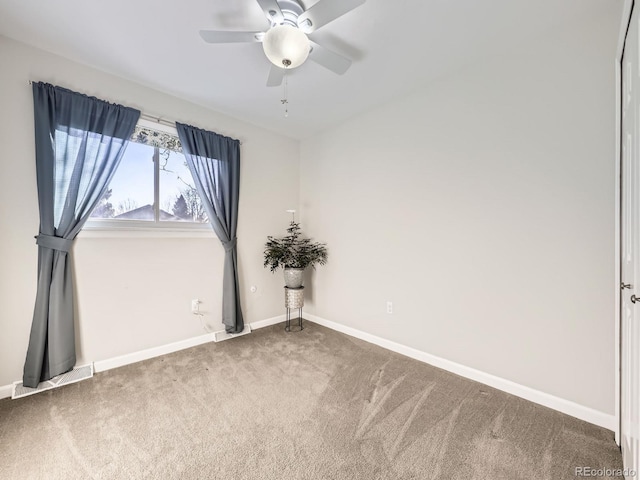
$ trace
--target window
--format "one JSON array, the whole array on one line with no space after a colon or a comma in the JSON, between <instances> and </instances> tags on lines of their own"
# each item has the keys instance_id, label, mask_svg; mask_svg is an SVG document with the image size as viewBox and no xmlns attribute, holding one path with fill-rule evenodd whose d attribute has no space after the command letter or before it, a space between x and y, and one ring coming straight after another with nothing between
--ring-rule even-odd
<instances>
[{"instance_id":1,"label":"window","mask_svg":"<svg viewBox=\"0 0 640 480\"><path fill-rule=\"evenodd\" d=\"M187 165L175 128L163 126L140 120L134 131L132 137L119 166L106 191L87 223L89 228L159 228L166 227L191 228L208 223L208 218Z\"/></svg>"}]
</instances>

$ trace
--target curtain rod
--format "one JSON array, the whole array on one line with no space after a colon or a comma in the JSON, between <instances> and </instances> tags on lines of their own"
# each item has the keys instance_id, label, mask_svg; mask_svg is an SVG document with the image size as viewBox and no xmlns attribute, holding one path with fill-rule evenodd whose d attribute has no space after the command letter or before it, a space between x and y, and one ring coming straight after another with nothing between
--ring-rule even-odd
<instances>
[{"instance_id":1,"label":"curtain rod","mask_svg":"<svg viewBox=\"0 0 640 480\"><path fill-rule=\"evenodd\" d=\"M176 122L162 118L161 116L156 116L149 114L145 113L141 113L139 118L146 120L154 122L159 124L168 126L176 128Z\"/></svg>"},{"instance_id":2,"label":"curtain rod","mask_svg":"<svg viewBox=\"0 0 640 480\"><path fill-rule=\"evenodd\" d=\"M165 119L160 116L143 113L141 111L140 118L150 121L155 122L159 124L171 127L176 127L176 122L172 120ZM34 81L30 80L28 82L29 85L33 85ZM241 146L243 143L243 141L239 140Z\"/></svg>"},{"instance_id":3,"label":"curtain rod","mask_svg":"<svg viewBox=\"0 0 640 480\"><path fill-rule=\"evenodd\" d=\"M176 122L172 120L165 119L160 116L156 116L149 114L145 113L141 113L140 118L148 121L155 122L161 125L169 126L175 128L176 126ZM238 140L240 145L244 145L242 140Z\"/></svg>"}]
</instances>

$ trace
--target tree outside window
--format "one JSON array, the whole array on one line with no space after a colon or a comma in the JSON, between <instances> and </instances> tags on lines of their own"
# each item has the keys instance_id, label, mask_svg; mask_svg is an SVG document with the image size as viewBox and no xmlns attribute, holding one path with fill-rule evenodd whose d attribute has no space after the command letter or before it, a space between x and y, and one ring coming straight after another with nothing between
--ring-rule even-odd
<instances>
[{"instance_id":1,"label":"tree outside window","mask_svg":"<svg viewBox=\"0 0 640 480\"><path fill-rule=\"evenodd\" d=\"M137 126L130 143L110 184L91 216L95 220L162 222L174 222L202 224L208 222L207 215L196 189L177 136L143 127Z\"/></svg>"}]
</instances>

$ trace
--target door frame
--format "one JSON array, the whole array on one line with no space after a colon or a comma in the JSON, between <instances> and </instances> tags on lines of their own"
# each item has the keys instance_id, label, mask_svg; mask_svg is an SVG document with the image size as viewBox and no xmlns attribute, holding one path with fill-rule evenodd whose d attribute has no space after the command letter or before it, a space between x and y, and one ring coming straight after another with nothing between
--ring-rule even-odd
<instances>
[{"instance_id":1,"label":"door frame","mask_svg":"<svg viewBox=\"0 0 640 480\"><path fill-rule=\"evenodd\" d=\"M621 292L620 288L621 280L621 184L622 180L621 173L621 159L622 110L621 106L622 100L622 64L621 64L626 36L634 3L634 0L624 0L618 43L616 51L615 66L615 160L615 236L614 247L615 269L614 302L615 310L614 314L615 362L615 428L614 432L616 444L621 447L620 433L621 429L621 336Z\"/></svg>"}]
</instances>

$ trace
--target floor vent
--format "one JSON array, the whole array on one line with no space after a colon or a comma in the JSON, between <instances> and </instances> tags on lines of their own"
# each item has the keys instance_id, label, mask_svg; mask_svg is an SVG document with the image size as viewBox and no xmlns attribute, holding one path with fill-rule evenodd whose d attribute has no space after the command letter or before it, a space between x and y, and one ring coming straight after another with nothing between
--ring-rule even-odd
<instances>
[{"instance_id":1,"label":"floor vent","mask_svg":"<svg viewBox=\"0 0 640 480\"><path fill-rule=\"evenodd\" d=\"M93 364L90 364L79 367L77 367L70 371L52 378L50 380L39 383L36 388L32 388L23 386L22 382L14 382L12 394L12 399L15 399L31 395L55 388L66 385L78 382L85 379L93 377Z\"/></svg>"},{"instance_id":2,"label":"floor vent","mask_svg":"<svg viewBox=\"0 0 640 480\"><path fill-rule=\"evenodd\" d=\"M251 333L251 329L250 325L246 324L242 332L233 334L234 333L228 333L225 331L214 332L214 342L218 342L245 335Z\"/></svg>"}]
</instances>

